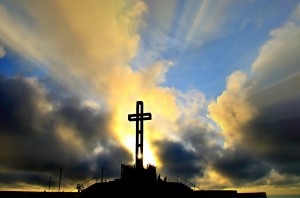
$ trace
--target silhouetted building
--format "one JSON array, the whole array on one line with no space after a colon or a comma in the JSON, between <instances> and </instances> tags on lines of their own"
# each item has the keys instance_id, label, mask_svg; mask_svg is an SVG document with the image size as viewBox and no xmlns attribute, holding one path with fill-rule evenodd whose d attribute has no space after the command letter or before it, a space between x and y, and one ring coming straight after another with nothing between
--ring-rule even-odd
<instances>
[{"instance_id":1,"label":"silhouetted building","mask_svg":"<svg viewBox=\"0 0 300 198\"><path fill-rule=\"evenodd\" d=\"M148 164L147 167L148 168L136 168L136 166L132 165L121 164L121 180L128 181L155 181L156 179L156 167L153 165Z\"/></svg>"}]
</instances>

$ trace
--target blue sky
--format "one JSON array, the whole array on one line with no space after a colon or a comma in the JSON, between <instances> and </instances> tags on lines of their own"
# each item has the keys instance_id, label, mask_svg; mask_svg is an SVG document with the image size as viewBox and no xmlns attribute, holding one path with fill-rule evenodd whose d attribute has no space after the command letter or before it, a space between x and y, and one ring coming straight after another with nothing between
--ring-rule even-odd
<instances>
[{"instance_id":1,"label":"blue sky","mask_svg":"<svg viewBox=\"0 0 300 198\"><path fill-rule=\"evenodd\" d=\"M209 9L201 12L201 6L204 7L204 3L200 1L150 1L146 3L149 7L145 17L145 27L142 28L140 52L133 63L137 62L136 65L142 65L155 60L164 59L172 60L175 64L169 71L166 76L167 80L164 85L177 88L181 90L186 90L190 87L195 87L201 90L209 97L217 97L225 87L225 80L228 75L236 70L240 70L249 71L252 63L258 54L260 46L270 38L270 31L282 26L290 17L298 1L226 1L221 3L213 1L206 3ZM201 30L208 24L212 27L204 32ZM197 15L203 15L203 19L197 21ZM220 5L224 7L219 9ZM209 12L212 8L213 12Z\"/></svg>"},{"instance_id":2,"label":"blue sky","mask_svg":"<svg viewBox=\"0 0 300 198\"><path fill-rule=\"evenodd\" d=\"M57 171L62 166L66 167L64 189L71 189L79 182L98 175L101 167L106 167L108 180L119 176L119 163L134 163L134 124L127 121L127 114L134 112L135 101L144 100L145 110L152 113L152 120L145 123L144 162L156 164L160 174L169 178L179 175L206 189L235 189L239 191L266 191L269 195L288 194L299 194L300 173L300 157L295 151L299 150L300 95L298 89L300 82L299 52L300 48L300 5L298 0L200 1L153 0L137 1L100 1L96 0L82 1L11 1L1 0L0 8L0 150L8 151L0 153L0 189L43 190L50 175L57 184Z\"/></svg>"}]
</instances>

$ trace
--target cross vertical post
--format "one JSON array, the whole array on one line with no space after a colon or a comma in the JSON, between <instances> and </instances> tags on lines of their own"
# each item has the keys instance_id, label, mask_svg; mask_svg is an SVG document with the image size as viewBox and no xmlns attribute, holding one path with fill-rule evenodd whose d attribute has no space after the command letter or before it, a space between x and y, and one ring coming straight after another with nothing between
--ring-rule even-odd
<instances>
[{"instance_id":1,"label":"cross vertical post","mask_svg":"<svg viewBox=\"0 0 300 198\"><path fill-rule=\"evenodd\" d=\"M128 116L128 120L131 121L136 121L136 152L135 157L136 169L143 169L143 121L146 120L151 120L152 115L150 114L152 113L144 113L143 110L143 102L141 101L137 101L136 106L136 114L129 114Z\"/></svg>"}]
</instances>

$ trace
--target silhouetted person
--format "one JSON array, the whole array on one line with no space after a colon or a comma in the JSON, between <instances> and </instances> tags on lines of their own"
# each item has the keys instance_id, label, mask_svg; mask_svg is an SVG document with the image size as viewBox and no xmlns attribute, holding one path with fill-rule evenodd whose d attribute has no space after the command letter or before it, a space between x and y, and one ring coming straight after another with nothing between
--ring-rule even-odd
<instances>
[{"instance_id":1,"label":"silhouetted person","mask_svg":"<svg viewBox=\"0 0 300 198\"><path fill-rule=\"evenodd\" d=\"M83 190L83 185L77 184L77 187L76 187L79 193L80 191L81 193L82 188Z\"/></svg>"},{"instance_id":2,"label":"silhouetted person","mask_svg":"<svg viewBox=\"0 0 300 198\"><path fill-rule=\"evenodd\" d=\"M162 180L159 173L158 177L158 181L162 181Z\"/></svg>"},{"instance_id":3,"label":"silhouetted person","mask_svg":"<svg viewBox=\"0 0 300 198\"><path fill-rule=\"evenodd\" d=\"M164 177L164 182L167 182L167 176Z\"/></svg>"}]
</instances>

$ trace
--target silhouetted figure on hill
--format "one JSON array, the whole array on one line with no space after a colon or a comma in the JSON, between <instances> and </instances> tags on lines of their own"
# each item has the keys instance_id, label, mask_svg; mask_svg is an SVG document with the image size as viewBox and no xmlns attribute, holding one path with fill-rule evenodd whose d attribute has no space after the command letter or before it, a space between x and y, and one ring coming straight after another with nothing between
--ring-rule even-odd
<instances>
[{"instance_id":1,"label":"silhouetted figure on hill","mask_svg":"<svg viewBox=\"0 0 300 198\"><path fill-rule=\"evenodd\" d=\"M167 182L167 176L164 177L164 182Z\"/></svg>"},{"instance_id":2,"label":"silhouetted figure on hill","mask_svg":"<svg viewBox=\"0 0 300 198\"><path fill-rule=\"evenodd\" d=\"M83 188L83 185L79 184L77 184L77 187L76 187L79 193L80 192L81 192Z\"/></svg>"},{"instance_id":3,"label":"silhouetted figure on hill","mask_svg":"<svg viewBox=\"0 0 300 198\"><path fill-rule=\"evenodd\" d=\"M160 174L158 176L158 181L162 181Z\"/></svg>"}]
</instances>

